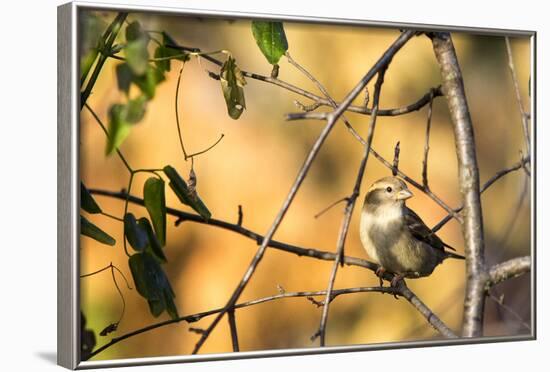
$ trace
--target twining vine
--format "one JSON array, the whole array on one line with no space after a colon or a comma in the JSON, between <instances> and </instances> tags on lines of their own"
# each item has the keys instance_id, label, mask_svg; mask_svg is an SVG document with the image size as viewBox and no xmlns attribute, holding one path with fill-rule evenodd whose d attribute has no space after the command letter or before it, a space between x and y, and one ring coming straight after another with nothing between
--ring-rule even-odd
<instances>
[{"instance_id":1,"label":"twining vine","mask_svg":"<svg viewBox=\"0 0 550 372\"><path fill-rule=\"evenodd\" d=\"M192 352L197 354L223 317L227 317L234 352L239 350L236 310L262 303L288 298L304 297L322 309L319 328L312 333L312 341L319 338L320 346L325 346L330 304L337 296L361 293L388 293L407 301L445 338L458 338L457 332L451 329L410 290L404 281L393 287L365 287L337 289L333 287L340 266L354 265L376 272L378 265L365 260L345 255L345 241L370 154L391 171L425 194L448 213L433 229L434 234L454 217L462 226L465 243L467 279L462 336L483 336L483 319L485 298L491 298L508 311L512 310L488 292L494 285L531 271L531 257L520 257L488 267L484 260L483 226L481 214L481 194L505 175L523 169L529 178L531 153L529 130L530 117L521 101L509 40L505 39L508 61L520 111L526 150L517 163L498 172L481 186L479 179L472 122L470 118L460 69L450 34L404 30L340 103L332 97L321 82L291 56L283 24L272 21L251 21L251 34L272 69L270 77L241 70L231 52L226 50L204 52L197 48L179 45L167 32L144 29L138 20L130 21L127 13L121 12L116 15L110 24L103 27L101 18L90 14L84 19L97 30L90 33L81 54L80 108L89 112L106 136L105 156L117 155L129 173L127 188L119 192L89 188L81 182L81 208L88 216L81 215L80 233L106 245L117 246L116 240L90 220L96 214L120 222L124 238L122 243L136 292L148 302L150 313L156 318L166 311L170 319L116 337L96 349L94 333L85 329L85 317L82 313L82 337L81 360L87 360L119 342L154 329L183 321L193 323L205 317L214 317L206 329L189 327L200 336ZM219 81L229 117L237 121L246 108L245 89L248 79L271 84L310 100L310 105L295 101L301 112L286 114L289 121L308 119L320 120L326 123L304 161L289 192L268 231L263 236L244 227L242 206L238 207L237 224L215 219L198 192L193 160L197 156L204 156L219 144L225 134L201 150L189 153L185 146L183 128L178 112L179 92L185 65L193 58L203 65L205 76ZM241 279L222 308L181 316L174 300L176 295L164 270L167 216L177 217L176 224L187 221L229 230L256 241L258 248ZM364 150L351 193L327 207L346 202L334 253L272 240L324 142L340 119ZM184 179L175 167L165 164L154 169L133 168L119 148L143 118L148 104L154 98L157 86L165 81L173 63L179 64L174 106L176 129L184 161L191 161L188 179ZM442 85L431 89L417 101L399 108L383 109L378 106L386 72L393 58L411 38L426 36L432 40L435 56L441 68ZM239 302L241 294L251 280L268 247L313 259L334 261L324 290L288 292L278 285L278 294L246 302ZM455 135L459 169L459 184L463 199L462 205L452 208L430 189L428 177L429 145L433 100L443 96L448 103ZM396 144L393 161L386 160L371 146L377 117L404 115L426 107L428 111L420 182L399 170L399 143ZM120 62L116 66L117 86L126 99L110 106L107 126L88 102L105 63L109 58ZM125 280L129 290L133 289L122 270L111 264L82 276L82 280L110 270L113 282L123 304L119 320L107 324L99 335L104 336L116 332L126 310L126 301L116 279L115 272ZM279 79L279 61L283 57L316 85L321 96ZM118 216L104 212L92 195L98 195L120 199L124 204L122 215ZM371 116L364 139L344 115L347 111ZM192 209L194 213L168 207L165 200L166 182L181 203ZM139 173L149 174L140 197L132 193L134 176ZM145 207L147 216L136 216L127 210L131 202ZM351 104L360 94L364 94L364 106ZM372 99L366 84L376 77ZM316 112L322 106L328 106L332 111ZM391 282L393 275L387 272L383 278ZM215 67L204 67L206 62Z\"/></svg>"}]
</instances>

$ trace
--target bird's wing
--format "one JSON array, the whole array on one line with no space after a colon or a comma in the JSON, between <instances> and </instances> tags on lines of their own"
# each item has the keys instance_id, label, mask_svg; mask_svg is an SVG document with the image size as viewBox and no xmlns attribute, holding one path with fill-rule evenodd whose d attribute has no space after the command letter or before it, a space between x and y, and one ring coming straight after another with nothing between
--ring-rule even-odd
<instances>
[{"instance_id":1,"label":"bird's wing","mask_svg":"<svg viewBox=\"0 0 550 372\"><path fill-rule=\"evenodd\" d=\"M434 248L444 251L445 247L455 250L454 248L446 244L429 228L426 225L418 215L412 210L406 207L405 208L405 220L408 228L412 235L417 239L424 242Z\"/></svg>"}]
</instances>

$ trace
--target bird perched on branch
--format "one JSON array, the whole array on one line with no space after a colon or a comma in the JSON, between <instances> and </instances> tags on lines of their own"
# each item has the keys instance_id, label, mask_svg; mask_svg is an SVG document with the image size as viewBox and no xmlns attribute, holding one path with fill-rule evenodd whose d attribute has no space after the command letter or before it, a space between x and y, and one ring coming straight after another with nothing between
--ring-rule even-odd
<instances>
[{"instance_id":1,"label":"bird perched on branch","mask_svg":"<svg viewBox=\"0 0 550 372\"><path fill-rule=\"evenodd\" d=\"M445 250L444 248L455 249L445 243L426 226L419 216L405 205L405 201L413 196L404 181L396 177L385 177L375 182L367 192L361 214L360 227L360 239L367 253L373 261L381 266L375 273L381 278L385 271L395 274L390 285L396 286L398 282L404 278L416 278L430 275L436 266L448 258L464 259L463 256Z\"/></svg>"}]
</instances>

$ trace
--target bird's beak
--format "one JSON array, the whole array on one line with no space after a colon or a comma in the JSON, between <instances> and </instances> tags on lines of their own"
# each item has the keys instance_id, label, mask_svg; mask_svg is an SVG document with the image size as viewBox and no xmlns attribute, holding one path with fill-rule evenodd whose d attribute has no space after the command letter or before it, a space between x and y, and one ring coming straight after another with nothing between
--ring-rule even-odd
<instances>
[{"instance_id":1,"label":"bird's beak","mask_svg":"<svg viewBox=\"0 0 550 372\"><path fill-rule=\"evenodd\" d=\"M410 198L414 195L408 189L404 189L404 190L399 191L396 196L397 200L405 200Z\"/></svg>"}]
</instances>

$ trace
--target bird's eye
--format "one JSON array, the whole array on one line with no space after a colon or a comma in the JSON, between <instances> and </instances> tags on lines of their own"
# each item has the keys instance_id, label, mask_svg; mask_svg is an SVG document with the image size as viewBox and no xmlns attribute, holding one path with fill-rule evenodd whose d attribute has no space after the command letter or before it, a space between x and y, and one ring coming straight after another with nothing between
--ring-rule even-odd
<instances>
[{"instance_id":1,"label":"bird's eye","mask_svg":"<svg viewBox=\"0 0 550 372\"><path fill-rule=\"evenodd\" d=\"M390 193L392 192L392 188L388 186L386 189L387 192Z\"/></svg>"}]
</instances>

